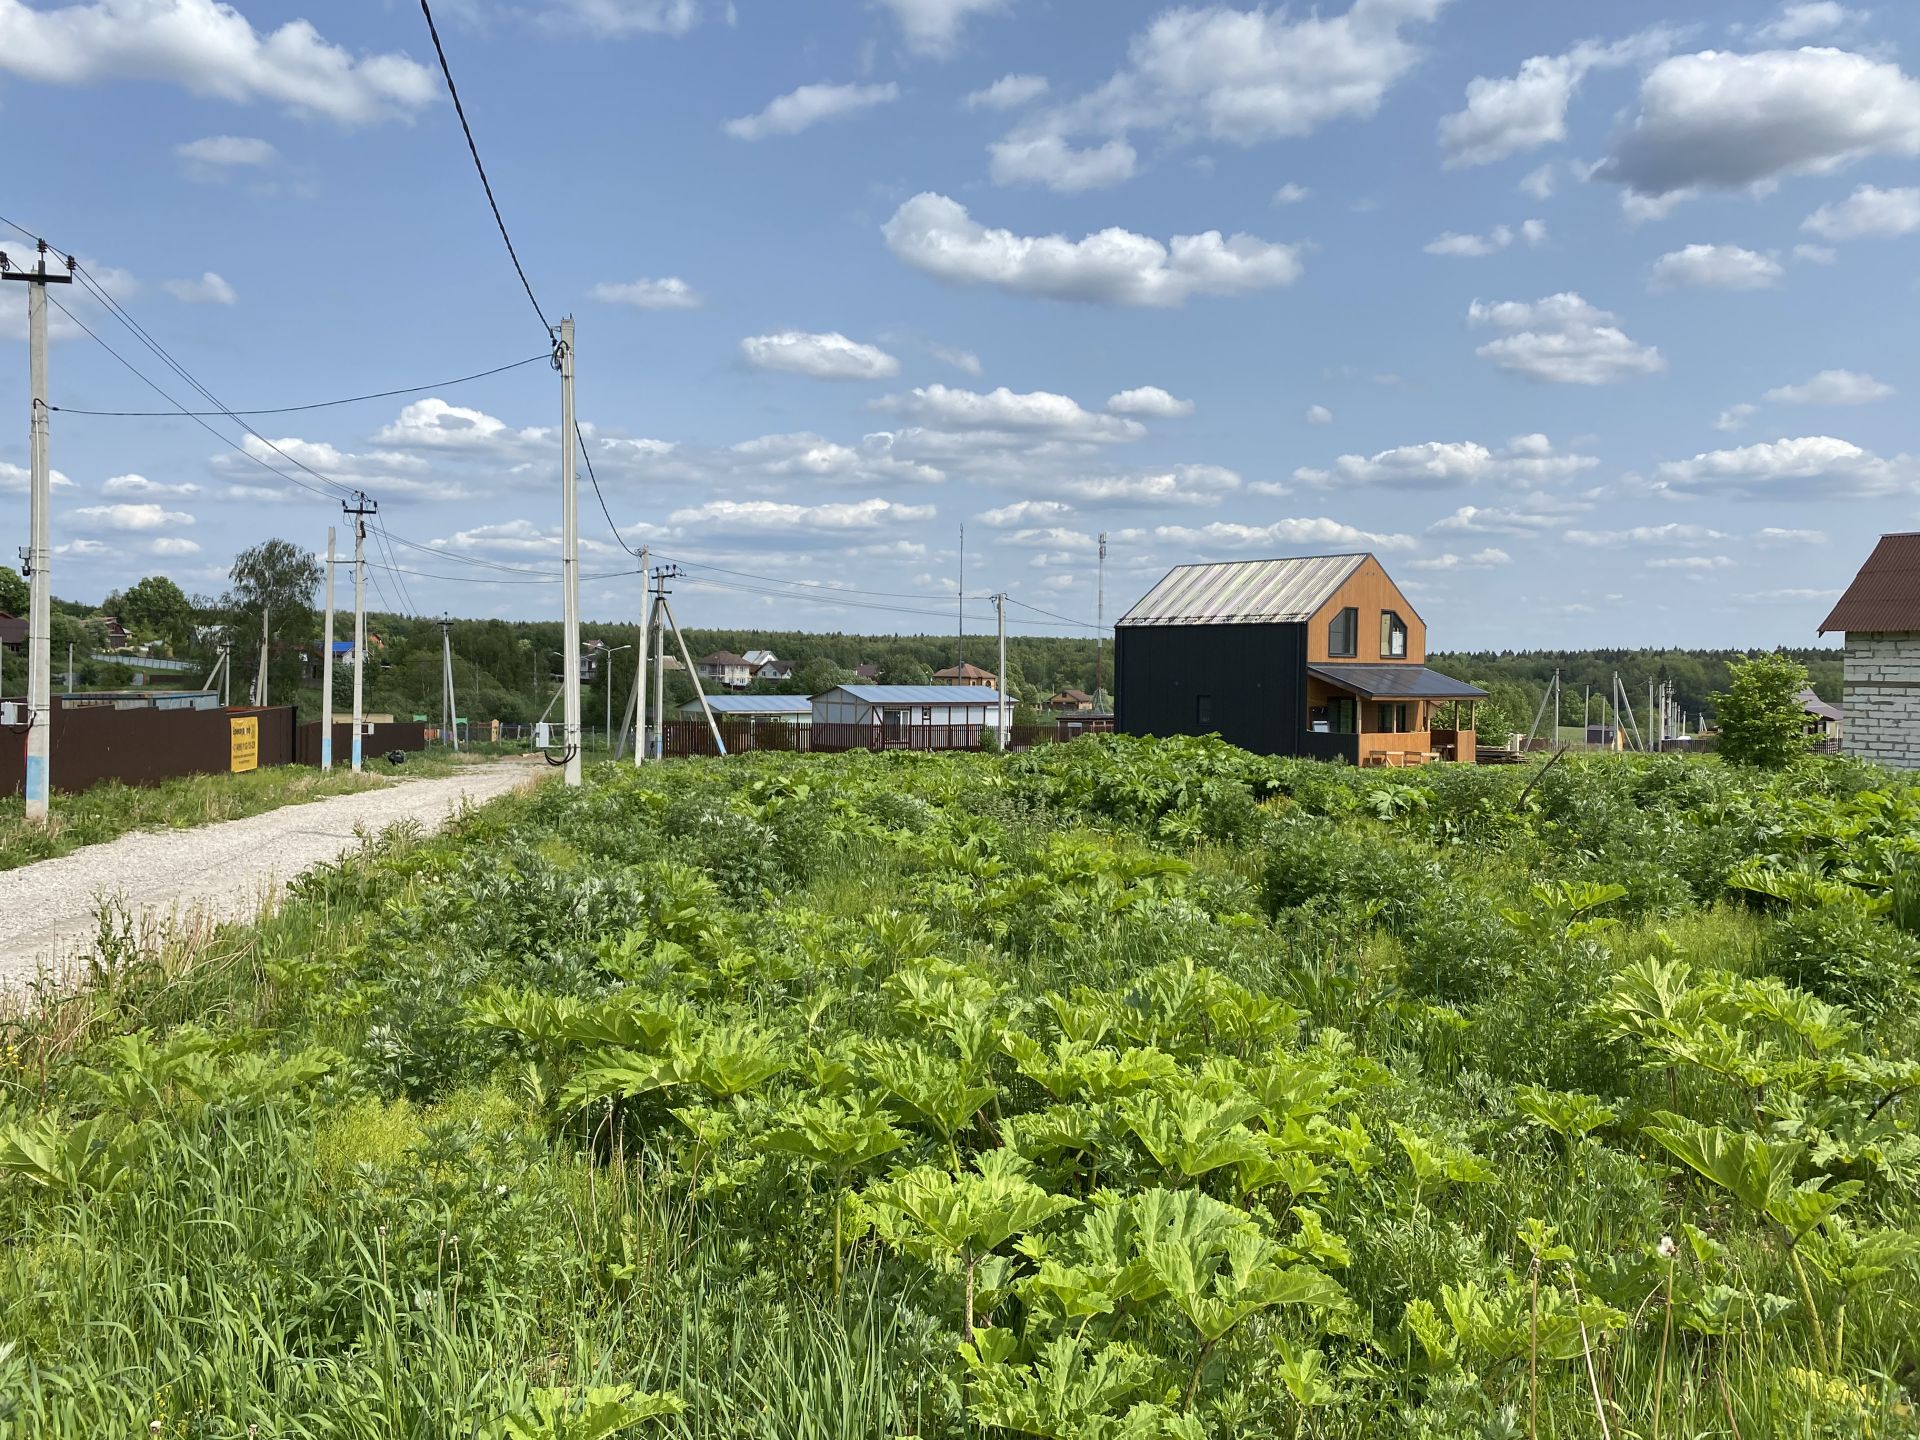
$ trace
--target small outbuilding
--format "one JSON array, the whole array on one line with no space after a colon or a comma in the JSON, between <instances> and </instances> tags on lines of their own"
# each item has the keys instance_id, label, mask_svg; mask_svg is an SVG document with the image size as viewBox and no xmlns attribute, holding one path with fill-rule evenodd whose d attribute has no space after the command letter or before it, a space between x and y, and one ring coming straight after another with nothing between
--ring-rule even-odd
<instances>
[{"instance_id":1,"label":"small outbuilding","mask_svg":"<svg viewBox=\"0 0 1920 1440\"><path fill-rule=\"evenodd\" d=\"M1433 711L1440 703L1466 701L1468 712L1487 692L1425 667L1426 624L1372 554L1348 554L1177 566L1118 621L1115 634L1117 723L1122 732L1141 735L1215 734L1250 751L1379 765L1417 764L1432 759L1475 760L1472 723L1457 729L1432 728Z\"/></svg>"},{"instance_id":2,"label":"small outbuilding","mask_svg":"<svg viewBox=\"0 0 1920 1440\"><path fill-rule=\"evenodd\" d=\"M1001 702L999 691L988 687L951 685L878 685L850 684L837 686L811 699L813 750L875 749L972 750L981 748L983 734L999 727ZM1007 702L1007 718L1011 720L1011 701Z\"/></svg>"},{"instance_id":3,"label":"small outbuilding","mask_svg":"<svg viewBox=\"0 0 1920 1440\"><path fill-rule=\"evenodd\" d=\"M1920 769L1920 532L1885 534L1819 628L1819 634L1842 632L1845 637L1843 657L1844 725L1840 746L1845 754L1904 769Z\"/></svg>"},{"instance_id":4,"label":"small outbuilding","mask_svg":"<svg viewBox=\"0 0 1920 1440\"><path fill-rule=\"evenodd\" d=\"M707 704L718 719L760 722L782 722L796 726L810 726L813 718L812 701L805 695L715 695L707 697ZM694 698L679 706L676 713L683 719L699 721L704 718L700 701Z\"/></svg>"}]
</instances>

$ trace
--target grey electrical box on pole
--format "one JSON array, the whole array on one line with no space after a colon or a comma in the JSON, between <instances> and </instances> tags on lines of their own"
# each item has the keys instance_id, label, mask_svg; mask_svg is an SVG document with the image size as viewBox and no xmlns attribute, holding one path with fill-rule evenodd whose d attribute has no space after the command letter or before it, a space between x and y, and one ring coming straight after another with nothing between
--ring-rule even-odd
<instances>
[{"instance_id":1,"label":"grey electrical box on pole","mask_svg":"<svg viewBox=\"0 0 1920 1440\"><path fill-rule=\"evenodd\" d=\"M322 642L323 662L323 691L321 707L320 768L324 774L332 769L333 691L333 674L335 631L335 593L336 527L329 527L327 534L327 556L325 576L325 613Z\"/></svg>"},{"instance_id":2,"label":"grey electrical box on pole","mask_svg":"<svg viewBox=\"0 0 1920 1440\"><path fill-rule=\"evenodd\" d=\"M557 350L562 384L562 447L563 685L564 689L563 740L566 785L577 787L582 783L581 655L580 651L577 482L575 451L577 442L574 389L574 322L571 316L561 318Z\"/></svg>"},{"instance_id":3,"label":"grey electrical box on pole","mask_svg":"<svg viewBox=\"0 0 1920 1440\"><path fill-rule=\"evenodd\" d=\"M352 659L352 718L350 742L351 768L356 774L363 769L364 734L364 663L366 643L364 592L365 565L364 548L367 515L377 513L377 504L361 492L352 504L343 503L343 511L353 516L355 524L354 577L354 629Z\"/></svg>"},{"instance_id":4,"label":"grey electrical box on pole","mask_svg":"<svg viewBox=\"0 0 1920 1440\"><path fill-rule=\"evenodd\" d=\"M30 580L27 724L24 785L25 815L29 821L45 822L50 818L51 658L50 611L51 512L47 351L47 285L71 283L74 261L68 256L65 274L47 271L48 245L40 240L34 270L15 271L4 252L0 252L0 280L27 282L30 362L30 545L24 556Z\"/></svg>"}]
</instances>

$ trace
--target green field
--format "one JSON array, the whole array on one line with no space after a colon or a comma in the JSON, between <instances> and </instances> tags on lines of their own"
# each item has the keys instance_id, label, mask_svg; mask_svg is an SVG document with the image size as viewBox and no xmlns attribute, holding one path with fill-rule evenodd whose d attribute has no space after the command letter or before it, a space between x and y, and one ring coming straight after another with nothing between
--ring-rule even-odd
<instances>
[{"instance_id":1,"label":"green field","mask_svg":"<svg viewBox=\"0 0 1920 1440\"><path fill-rule=\"evenodd\" d=\"M1249 756L1213 742L1103 738L1012 756L770 756L598 771L487 807L431 841L396 835L305 881L273 920L154 956L105 956L97 990L17 1022L0 1054L0 1435L43 1437L869 1437L1894 1436L1917 1433L1920 1065L1920 789L1836 760L1767 777L1696 757L1570 757L1537 767L1370 772Z\"/></svg>"}]
</instances>

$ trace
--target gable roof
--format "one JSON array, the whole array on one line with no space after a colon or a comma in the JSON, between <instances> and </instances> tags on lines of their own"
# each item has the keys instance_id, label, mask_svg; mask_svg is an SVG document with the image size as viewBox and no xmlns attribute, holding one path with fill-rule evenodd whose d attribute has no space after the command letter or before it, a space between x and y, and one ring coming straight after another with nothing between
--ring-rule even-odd
<instances>
[{"instance_id":1,"label":"gable roof","mask_svg":"<svg viewBox=\"0 0 1920 1440\"><path fill-rule=\"evenodd\" d=\"M696 664L718 666L743 666L751 664L745 657L721 650L699 658Z\"/></svg>"},{"instance_id":2,"label":"gable roof","mask_svg":"<svg viewBox=\"0 0 1920 1440\"><path fill-rule=\"evenodd\" d=\"M1840 722L1844 722L1844 711L1840 708L1822 700L1813 689L1807 688L1799 692L1796 698L1804 712L1815 718Z\"/></svg>"},{"instance_id":3,"label":"gable roof","mask_svg":"<svg viewBox=\"0 0 1920 1440\"><path fill-rule=\"evenodd\" d=\"M958 665L944 668L934 672L935 678L948 677L958 679L994 678L992 672L968 662L963 662Z\"/></svg>"},{"instance_id":4,"label":"gable roof","mask_svg":"<svg viewBox=\"0 0 1920 1440\"><path fill-rule=\"evenodd\" d=\"M811 698L806 696L774 695L716 695L707 697L707 705L717 714L802 715L811 713ZM696 699L685 702L680 709L695 714L700 713L700 701Z\"/></svg>"},{"instance_id":5,"label":"gable roof","mask_svg":"<svg viewBox=\"0 0 1920 1440\"><path fill-rule=\"evenodd\" d=\"M1837 631L1866 633L1920 631L1920 532L1885 534L1818 630L1822 634Z\"/></svg>"},{"instance_id":6,"label":"gable roof","mask_svg":"<svg viewBox=\"0 0 1920 1440\"><path fill-rule=\"evenodd\" d=\"M1116 623L1120 626L1287 623L1305 623L1370 556L1358 554L1192 564L1175 567Z\"/></svg>"}]
</instances>

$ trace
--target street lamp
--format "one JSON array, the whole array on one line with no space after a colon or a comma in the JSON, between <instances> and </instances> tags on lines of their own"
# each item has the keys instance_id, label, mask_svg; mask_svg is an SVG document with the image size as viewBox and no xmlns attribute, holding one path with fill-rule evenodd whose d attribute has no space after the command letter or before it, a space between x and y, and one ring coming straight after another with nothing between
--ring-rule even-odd
<instances>
[{"instance_id":1,"label":"street lamp","mask_svg":"<svg viewBox=\"0 0 1920 1440\"><path fill-rule=\"evenodd\" d=\"M633 649L632 644L604 649L601 653L607 679L606 690L606 744L610 753L612 748L611 727L611 700L614 678L611 657L620 652Z\"/></svg>"}]
</instances>

